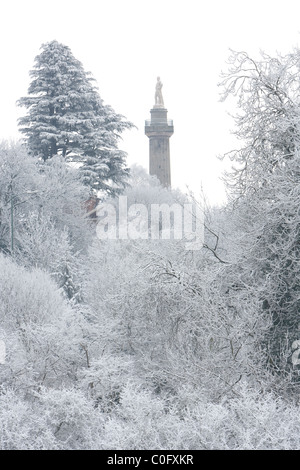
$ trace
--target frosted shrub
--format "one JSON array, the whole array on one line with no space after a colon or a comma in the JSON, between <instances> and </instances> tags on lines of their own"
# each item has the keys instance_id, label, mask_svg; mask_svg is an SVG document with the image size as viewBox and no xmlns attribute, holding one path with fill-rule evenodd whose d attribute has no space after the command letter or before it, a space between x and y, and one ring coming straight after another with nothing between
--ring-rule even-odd
<instances>
[{"instance_id":1,"label":"frosted shrub","mask_svg":"<svg viewBox=\"0 0 300 470\"><path fill-rule=\"evenodd\" d=\"M155 396L150 392L137 387L132 384L128 384L124 388L121 394L119 407L116 409L114 414L108 418L105 424L105 432L102 444L103 448L118 449L163 449L170 448L169 436L171 428L179 429L180 425L179 419L171 414L165 413L165 404L163 400Z\"/></svg>"},{"instance_id":2,"label":"frosted shrub","mask_svg":"<svg viewBox=\"0 0 300 470\"><path fill-rule=\"evenodd\" d=\"M39 399L38 408L39 414L46 416L47 426L56 439L60 447L67 450L75 449L94 449L98 447L101 440L103 421L103 417L93 406L92 401L89 401L81 391L74 388L54 390L43 388L40 393L35 396Z\"/></svg>"},{"instance_id":3,"label":"frosted shrub","mask_svg":"<svg viewBox=\"0 0 300 470\"><path fill-rule=\"evenodd\" d=\"M57 287L47 274L39 270L28 271L1 255L0 260L0 320L7 343L6 347L7 359L2 371L6 380L13 381L20 385L27 386L39 383L48 383L52 385L74 379L74 375L77 368L84 363L84 356L80 346L83 341L86 329L85 321L78 310L72 309L62 297Z\"/></svg>"},{"instance_id":4,"label":"frosted shrub","mask_svg":"<svg viewBox=\"0 0 300 470\"><path fill-rule=\"evenodd\" d=\"M219 404L211 403L199 403L192 409L188 409L182 424L182 436L184 447L190 449L255 450L276 450L280 449L285 450L299 448L300 442L300 411L297 406L287 405L283 400L275 398L272 393L263 395L244 388L239 396Z\"/></svg>"},{"instance_id":5,"label":"frosted shrub","mask_svg":"<svg viewBox=\"0 0 300 470\"><path fill-rule=\"evenodd\" d=\"M102 442L103 448L124 449L145 449L222 450L286 450L299 448L300 442L300 409L293 405L287 405L282 399L277 399L271 394L263 395L242 387L239 397L218 403L199 401L183 412L176 409L176 402L171 406L167 401L154 396L150 392L128 385L121 395L119 407L111 417L106 421L104 438Z\"/></svg>"},{"instance_id":6,"label":"frosted shrub","mask_svg":"<svg viewBox=\"0 0 300 470\"><path fill-rule=\"evenodd\" d=\"M114 356L104 352L100 357L91 361L88 368L84 368L79 374L80 385L83 390L89 392L89 395L93 400L98 409L104 411L111 411L118 403L120 399L120 395L124 382L130 379L133 375L133 367L134 365L132 359L120 356Z\"/></svg>"},{"instance_id":7,"label":"frosted shrub","mask_svg":"<svg viewBox=\"0 0 300 470\"><path fill-rule=\"evenodd\" d=\"M0 255L0 315L2 320L7 327L12 327L19 326L28 322L35 324L42 324L45 320L50 321L57 317L57 311L62 308L62 299L55 284L45 272L38 270L28 271L2 255Z\"/></svg>"},{"instance_id":8,"label":"frosted shrub","mask_svg":"<svg viewBox=\"0 0 300 470\"><path fill-rule=\"evenodd\" d=\"M46 421L46 417L42 414L36 411L29 402L23 400L12 390L6 390L0 389L0 450L36 450L59 449L59 446L56 441L55 437L48 427Z\"/></svg>"},{"instance_id":9,"label":"frosted shrub","mask_svg":"<svg viewBox=\"0 0 300 470\"><path fill-rule=\"evenodd\" d=\"M287 404L284 400L277 398L272 393L262 395L248 391L240 398L236 398L229 403L230 419L229 425L231 437L229 441L230 446L237 449L256 449L260 450L265 449L286 450L299 448L300 442L300 410L298 406L291 404Z\"/></svg>"}]
</instances>

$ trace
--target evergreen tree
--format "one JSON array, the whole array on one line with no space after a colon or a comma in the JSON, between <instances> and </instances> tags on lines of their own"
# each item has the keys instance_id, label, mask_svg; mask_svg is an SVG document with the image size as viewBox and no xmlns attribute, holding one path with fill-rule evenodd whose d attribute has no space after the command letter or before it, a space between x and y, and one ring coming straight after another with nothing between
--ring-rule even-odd
<instances>
[{"instance_id":1,"label":"evergreen tree","mask_svg":"<svg viewBox=\"0 0 300 470\"><path fill-rule=\"evenodd\" d=\"M19 120L20 131L25 135L27 145L31 154L37 156L45 161L55 155L62 155L68 162L77 162L82 172L84 182L94 190L103 190L115 195L124 186L126 177L128 173L125 162L126 153L118 149L118 142L123 131L134 126L108 106L104 104L95 85L90 73L85 72L81 62L74 58L70 48L55 41L41 45L42 52L35 58L35 65L30 74L32 78L28 91L29 96L21 98L18 104L27 108L27 114Z\"/></svg>"}]
</instances>

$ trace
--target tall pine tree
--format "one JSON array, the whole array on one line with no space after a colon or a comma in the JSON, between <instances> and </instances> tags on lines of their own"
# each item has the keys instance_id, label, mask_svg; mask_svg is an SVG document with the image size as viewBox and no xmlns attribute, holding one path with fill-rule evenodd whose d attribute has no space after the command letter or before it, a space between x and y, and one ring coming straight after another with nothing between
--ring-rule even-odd
<instances>
[{"instance_id":1,"label":"tall pine tree","mask_svg":"<svg viewBox=\"0 0 300 470\"><path fill-rule=\"evenodd\" d=\"M104 104L95 85L90 73L85 72L81 62L74 58L70 48L55 41L41 45L42 52L35 58L35 65L30 74L32 78L28 91L29 96L21 98L18 104L27 108L27 114L19 120L20 130L25 136L29 152L45 161L55 155L61 155L69 162L78 162L84 182L94 190L103 190L112 195L117 194L124 185L128 172L125 161L126 153L118 148L121 132L134 126L109 106Z\"/></svg>"}]
</instances>

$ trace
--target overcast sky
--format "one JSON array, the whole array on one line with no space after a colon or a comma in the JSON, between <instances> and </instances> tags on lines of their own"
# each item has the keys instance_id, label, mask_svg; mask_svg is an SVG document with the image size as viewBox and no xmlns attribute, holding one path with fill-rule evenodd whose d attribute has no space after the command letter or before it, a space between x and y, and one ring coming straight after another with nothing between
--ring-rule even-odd
<instances>
[{"instance_id":1,"label":"overcast sky","mask_svg":"<svg viewBox=\"0 0 300 470\"><path fill-rule=\"evenodd\" d=\"M29 73L42 43L55 39L69 46L74 56L81 61L86 71L90 71L97 81L102 99L139 128L125 133L120 147L128 152L128 164L137 163L148 169L148 139L144 134L144 120L150 118L150 110L154 103L156 77L160 76L163 83L163 95L169 118L174 120L174 135L170 138L172 185L184 189L186 185L197 194L202 186L211 204L222 203L226 195L220 177L226 165L216 157L231 149L232 143L230 132L234 124L227 116L228 108L226 103L220 103L218 85L221 71L226 69L226 61L229 55L229 49L244 50L257 58L260 49L271 54L278 52L287 53L300 43L300 0L251 0L220 0L205 2L201 0L83 0L53 0L46 2L39 0L2 0L0 8L1 14L0 42L1 46L0 138L17 137L17 117L25 111L16 108L15 101L28 93Z\"/></svg>"}]
</instances>

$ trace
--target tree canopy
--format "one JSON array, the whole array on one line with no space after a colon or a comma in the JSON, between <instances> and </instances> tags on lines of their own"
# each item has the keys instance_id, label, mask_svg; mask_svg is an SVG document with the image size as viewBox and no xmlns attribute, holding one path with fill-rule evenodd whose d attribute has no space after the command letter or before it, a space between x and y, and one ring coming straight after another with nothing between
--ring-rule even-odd
<instances>
[{"instance_id":1,"label":"tree canopy","mask_svg":"<svg viewBox=\"0 0 300 470\"><path fill-rule=\"evenodd\" d=\"M111 194L117 193L124 185L128 172L126 165L126 153L117 147L123 130L132 128L133 124L104 103L99 94L95 82L90 73L85 72L82 64L73 55L69 47L54 40L41 46L41 52L35 59L35 64L30 73L32 79L28 91L28 96L21 98L17 104L27 109L27 114L19 119L19 129L24 135L30 153L46 161L56 155L61 155L69 162L77 162L81 171L84 182L94 190L104 190Z\"/></svg>"}]
</instances>

